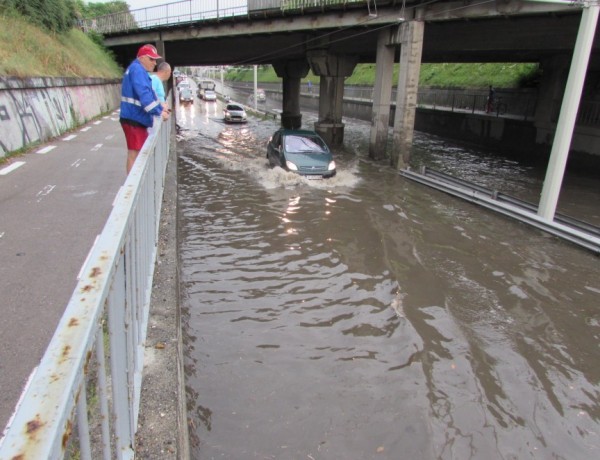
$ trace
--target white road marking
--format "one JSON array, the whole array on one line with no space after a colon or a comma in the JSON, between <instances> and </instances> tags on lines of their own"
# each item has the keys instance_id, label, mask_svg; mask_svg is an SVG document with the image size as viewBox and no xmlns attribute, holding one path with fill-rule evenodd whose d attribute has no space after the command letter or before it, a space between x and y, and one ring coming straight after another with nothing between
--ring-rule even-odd
<instances>
[{"instance_id":1,"label":"white road marking","mask_svg":"<svg viewBox=\"0 0 600 460\"><path fill-rule=\"evenodd\" d=\"M114 136L114 134L113 134L106 136L106 138L104 139L108 140L112 139Z\"/></svg>"},{"instance_id":2,"label":"white road marking","mask_svg":"<svg viewBox=\"0 0 600 460\"><path fill-rule=\"evenodd\" d=\"M8 421L0 439L3 439L6 435L16 415L16 413L23 402L25 394L31 384L33 376L38 368L38 366L35 366L29 376L16 405L14 411Z\"/></svg>"},{"instance_id":3,"label":"white road marking","mask_svg":"<svg viewBox=\"0 0 600 460\"><path fill-rule=\"evenodd\" d=\"M91 148L91 151L97 151L104 145L102 144L96 144L95 146Z\"/></svg>"},{"instance_id":4,"label":"white road marking","mask_svg":"<svg viewBox=\"0 0 600 460\"><path fill-rule=\"evenodd\" d=\"M2 238L5 234L5 232L1 232L0 234L0 238Z\"/></svg>"},{"instance_id":5,"label":"white road marking","mask_svg":"<svg viewBox=\"0 0 600 460\"><path fill-rule=\"evenodd\" d=\"M96 122L95 120L94 125L98 125L102 123L102 121L100 120L97 121Z\"/></svg>"},{"instance_id":6,"label":"white road marking","mask_svg":"<svg viewBox=\"0 0 600 460\"><path fill-rule=\"evenodd\" d=\"M23 161L17 161L6 167L0 170L0 175L7 175L7 174L24 165L26 163Z\"/></svg>"},{"instance_id":7,"label":"white road marking","mask_svg":"<svg viewBox=\"0 0 600 460\"><path fill-rule=\"evenodd\" d=\"M74 167L76 168L80 166L85 160L86 159L78 159L69 166Z\"/></svg>"},{"instance_id":8,"label":"white road marking","mask_svg":"<svg viewBox=\"0 0 600 460\"><path fill-rule=\"evenodd\" d=\"M73 134L68 136L64 138L63 137L63 141L69 141L77 137L78 136Z\"/></svg>"},{"instance_id":9,"label":"white road marking","mask_svg":"<svg viewBox=\"0 0 600 460\"><path fill-rule=\"evenodd\" d=\"M45 154L56 148L56 146L54 146L50 145L50 146L45 147L41 149L36 152L38 154Z\"/></svg>"},{"instance_id":10,"label":"white road marking","mask_svg":"<svg viewBox=\"0 0 600 460\"><path fill-rule=\"evenodd\" d=\"M85 127L80 130L81 132L85 132L89 130L90 129L92 128L88 126L86 127Z\"/></svg>"},{"instance_id":11,"label":"white road marking","mask_svg":"<svg viewBox=\"0 0 600 460\"><path fill-rule=\"evenodd\" d=\"M39 198L38 199L37 201L40 202L43 198L51 193L56 186L57 185L47 185L39 192L35 195Z\"/></svg>"}]
</instances>

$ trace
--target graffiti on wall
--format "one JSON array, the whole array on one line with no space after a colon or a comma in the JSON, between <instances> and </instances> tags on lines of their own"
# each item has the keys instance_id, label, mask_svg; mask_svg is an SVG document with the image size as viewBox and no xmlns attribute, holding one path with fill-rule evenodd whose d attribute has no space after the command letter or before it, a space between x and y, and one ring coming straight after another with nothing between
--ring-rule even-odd
<instances>
[{"instance_id":1,"label":"graffiti on wall","mask_svg":"<svg viewBox=\"0 0 600 460\"><path fill-rule=\"evenodd\" d=\"M10 89L0 90L0 157L6 156L8 153L28 147L55 137L105 112L117 108L120 90L120 85L113 83L104 85L47 87L32 89Z\"/></svg>"}]
</instances>

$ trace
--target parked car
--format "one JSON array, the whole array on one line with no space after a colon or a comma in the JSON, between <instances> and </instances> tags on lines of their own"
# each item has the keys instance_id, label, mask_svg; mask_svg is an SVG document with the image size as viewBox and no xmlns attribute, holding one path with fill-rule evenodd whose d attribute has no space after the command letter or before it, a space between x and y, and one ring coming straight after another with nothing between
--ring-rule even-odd
<instances>
[{"instance_id":1,"label":"parked car","mask_svg":"<svg viewBox=\"0 0 600 460\"><path fill-rule=\"evenodd\" d=\"M295 172L310 179L319 179L331 177L336 174L336 166L331 152L324 140L315 131L305 130L298 130L278 129L270 139L267 146L267 158L271 167L279 166L286 170Z\"/></svg>"},{"instance_id":2,"label":"parked car","mask_svg":"<svg viewBox=\"0 0 600 460\"><path fill-rule=\"evenodd\" d=\"M224 114L224 122L234 122L243 123L247 121L247 115L245 109L240 104L234 103L228 103L223 110Z\"/></svg>"},{"instance_id":3,"label":"parked car","mask_svg":"<svg viewBox=\"0 0 600 460\"><path fill-rule=\"evenodd\" d=\"M187 88L184 88L179 91L179 99L180 103L185 103L190 102L188 103L193 103L194 98L193 97L193 93L191 89Z\"/></svg>"},{"instance_id":4,"label":"parked car","mask_svg":"<svg viewBox=\"0 0 600 460\"><path fill-rule=\"evenodd\" d=\"M217 100L217 96L215 92L215 91L206 89L204 92L204 94L203 99L206 101L215 101Z\"/></svg>"}]
</instances>

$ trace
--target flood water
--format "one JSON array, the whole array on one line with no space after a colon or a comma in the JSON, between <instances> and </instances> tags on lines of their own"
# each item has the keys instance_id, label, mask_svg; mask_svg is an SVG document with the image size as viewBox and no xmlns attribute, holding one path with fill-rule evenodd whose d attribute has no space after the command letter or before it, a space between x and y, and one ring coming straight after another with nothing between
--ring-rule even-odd
<instances>
[{"instance_id":1,"label":"flood water","mask_svg":"<svg viewBox=\"0 0 600 460\"><path fill-rule=\"evenodd\" d=\"M266 143L279 121L251 117L246 125L227 125L222 122L222 105L196 100L192 106L176 108L178 122L182 129L178 137L180 283L183 317L187 398L193 459L361 460L366 459L600 459L600 257L525 225L403 178L385 163L368 160L369 125L346 120L344 148L334 151L339 174L328 181L309 181L266 165ZM425 165L537 203L545 171L488 153L417 132L412 164ZM600 181L598 177L569 175L559 205L559 211L600 226ZM304 126L311 127L316 115L304 114Z\"/></svg>"}]
</instances>

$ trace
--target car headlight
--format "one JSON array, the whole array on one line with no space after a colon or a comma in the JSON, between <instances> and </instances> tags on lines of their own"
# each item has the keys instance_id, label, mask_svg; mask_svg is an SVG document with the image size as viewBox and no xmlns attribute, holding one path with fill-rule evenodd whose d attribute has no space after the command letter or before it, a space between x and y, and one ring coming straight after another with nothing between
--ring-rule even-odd
<instances>
[{"instance_id":1,"label":"car headlight","mask_svg":"<svg viewBox=\"0 0 600 460\"><path fill-rule=\"evenodd\" d=\"M296 171L298 170L297 166L293 163L289 161L286 161L286 165L288 169L292 171Z\"/></svg>"},{"instance_id":2,"label":"car headlight","mask_svg":"<svg viewBox=\"0 0 600 460\"><path fill-rule=\"evenodd\" d=\"M335 170L336 168L335 161L331 161L328 166L328 170L331 171Z\"/></svg>"}]
</instances>

